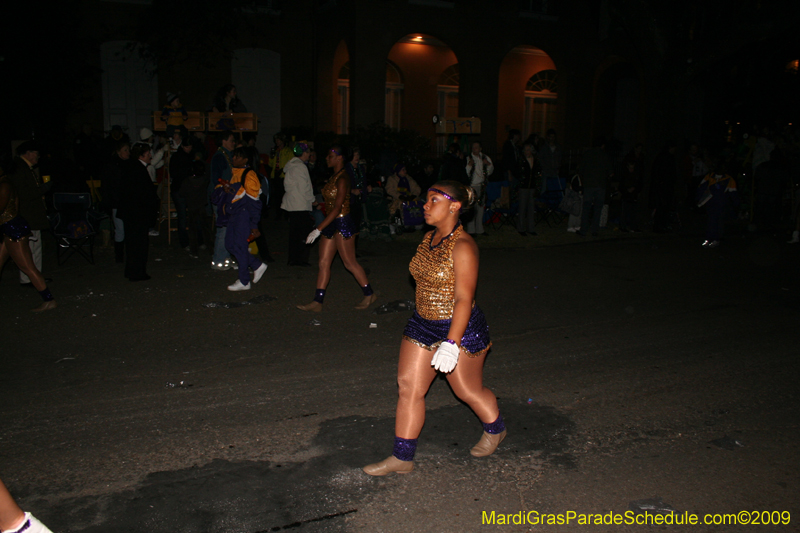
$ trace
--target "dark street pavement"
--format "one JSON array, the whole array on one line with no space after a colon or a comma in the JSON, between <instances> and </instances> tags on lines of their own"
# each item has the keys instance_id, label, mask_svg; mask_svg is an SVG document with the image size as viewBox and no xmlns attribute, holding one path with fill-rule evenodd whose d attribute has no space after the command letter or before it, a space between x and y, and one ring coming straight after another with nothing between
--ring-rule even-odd
<instances>
[{"instance_id":1,"label":"dark street pavement","mask_svg":"<svg viewBox=\"0 0 800 533\"><path fill-rule=\"evenodd\" d=\"M493 456L476 460L468 452L481 435L479 420L452 395L445 380L436 379L427 398L428 419L420 439L415 471L403 476L370 479L359 468L391 454L398 346L408 313L373 314L379 304L414 298L407 267L421 232L390 243L362 243L362 261L381 297L371 311L355 311L362 292L337 259L323 313L307 315L294 307L313 298L316 270L285 266L284 243L275 238L275 261L255 289L235 294L225 290L237 273L212 271L207 260L194 260L162 237L152 242L148 283L128 283L109 248L97 247L95 266L76 256L59 268L47 253L44 269L60 307L38 316L28 311L40 302L35 290L18 287L14 265L6 265L0 285L1 354L0 359L0 476L23 506L57 533L172 532L327 532L642 531L642 525L485 525L483 516L518 513L625 513L632 501L658 497L681 513L737 513L741 511L790 511L791 524L767 527L771 531L800 531L799 399L800 247L786 245L784 236L733 235L718 249L701 249L697 235L641 235L584 239L568 234L543 246L506 228L480 240L481 268L477 301L487 316L494 345L486 364L485 382L498 396L510 435ZM745 531L759 526L655 526L661 531ZM255 298L257 303L231 309L203 307L208 302L239 302Z\"/></svg>"}]
</instances>

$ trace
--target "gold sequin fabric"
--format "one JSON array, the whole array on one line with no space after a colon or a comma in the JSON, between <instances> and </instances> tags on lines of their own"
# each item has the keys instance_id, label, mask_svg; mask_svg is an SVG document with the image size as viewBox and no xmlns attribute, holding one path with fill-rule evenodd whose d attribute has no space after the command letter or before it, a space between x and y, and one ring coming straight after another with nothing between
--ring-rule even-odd
<instances>
[{"instance_id":1,"label":"gold sequin fabric","mask_svg":"<svg viewBox=\"0 0 800 533\"><path fill-rule=\"evenodd\" d=\"M349 177L345 170L342 169L331 177L322 189L321 192L325 201L326 213L330 213L334 209L336 198L338 192L337 181L340 177L344 176L347 181L347 191L341 211L338 216L342 217L350 213L350 196Z\"/></svg>"},{"instance_id":2,"label":"gold sequin fabric","mask_svg":"<svg viewBox=\"0 0 800 533\"><path fill-rule=\"evenodd\" d=\"M460 224L452 234L444 239L437 245L432 248L431 243L434 233L427 235L418 247L417 252L410 264L409 269L416 282L416 310L421 317L427 320L441 320L451 318L453 314L455 294L455 279L452 255L453 248L461 235L463 228Z\"/></svg>"}]
</instances>

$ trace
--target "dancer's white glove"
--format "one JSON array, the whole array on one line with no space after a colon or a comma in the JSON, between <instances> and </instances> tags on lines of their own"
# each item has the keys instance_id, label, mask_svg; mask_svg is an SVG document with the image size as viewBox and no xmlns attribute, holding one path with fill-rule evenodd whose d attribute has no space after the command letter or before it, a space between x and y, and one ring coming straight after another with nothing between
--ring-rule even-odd
<instances>
[{"instance_id":1,"label":"dancer's white glove","mask_svg":"<svg viewBox=\"0 0 800 533\"><path fill-rule=\"evenodd\" d=\"M457 364L460 351L460 347L449 342L442 342L432 358L431 365L437 370L446 373L453 371Z\"/></svg>"},{"instance_id":2,"label":"dancer's white glove","mask_svg":"<svg viewBox=\"0 0 800 533\"><path fill-rule=\"evenodd\" d=\"M315 228L312 232L309 233L306 240L306 244L311 244L318 238L321 233L318 229Z\"/></svg>"}]
</instances>

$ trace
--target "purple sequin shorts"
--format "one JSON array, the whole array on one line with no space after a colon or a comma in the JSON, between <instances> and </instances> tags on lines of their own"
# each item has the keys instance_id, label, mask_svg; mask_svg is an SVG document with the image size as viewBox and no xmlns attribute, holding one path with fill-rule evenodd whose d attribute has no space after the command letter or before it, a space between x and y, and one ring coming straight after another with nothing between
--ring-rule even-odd
<instances>
[{"instance_id":1,"label":"purple sequin shorts","mask_svg":"<svg viewBox=\"0 0 800 533\"><path fill-rule=\"evenodd\" d=\"M447 336L452 319L434 320L427 320L423 318L415 311L414 315L410 318L403 332L403 338L419 346L429 350L436 349ZM462 348L469 356L474 357L480 355L491 347L491 343L489 335L489 328L484 315L478 306L474 305L466 331L461 341Z\"/></svg>"},{"instance_id":2,"label":"purple sequin shorts","mask_svg":"<svg viewBox=\"0 0 800 533\"><path fill-rule=\"evenodd\" d=\"M336 233L341 233L344 239L350 238L358 233L358 229L352 217L348 214L341 217L336 218L327 226L321 231L321 234L329 239L334 237Z\"/></svg>"},{"instance_id":3,"label":"purple sequin shorts","mask_svg":"<svg viewBox=\"0 0 800 533\"><path fill-rule=\"evenodd\" d=\"M18 241L25 237L31 235L31 228L25 219L20 216L17 216L4 224L0 225L0 230L2 234L7 236L14 241Z\"/></svg>"}]
</instances>

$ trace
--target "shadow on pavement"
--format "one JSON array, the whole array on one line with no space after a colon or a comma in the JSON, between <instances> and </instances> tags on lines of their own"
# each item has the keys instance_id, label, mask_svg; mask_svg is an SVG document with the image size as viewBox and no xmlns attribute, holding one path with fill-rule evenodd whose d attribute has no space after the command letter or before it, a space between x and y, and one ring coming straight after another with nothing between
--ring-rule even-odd
<instances>
[{"instance_id":1,"label":"shadow on pavement","mask_svg":"<svg viewBox=\"0 0 800 533\"><path fill-rule=\"evenodd\" d=\"M48 515L59 518L50 522L63 532L82 533L195 532L258 533L276 531L315 532L347 532L347 518L357 514L360 502L368 495L392 487L391 483L378 483L360 470L365 464L382 459L391 453L394 419L353 416L323 422L304 462L265 462L213 460L206 465L149 474L137 489L99 497L85 497L68 500L50 508ZM564 466L572 465L567 448L574 424L552 408L530 404L508 404L500 402L510 434L496 454L490 458L476 459L469 456L469 449L481 436L481 425L469 409L459 405L429 411L417 455L417 468L412 475L433 475L433 463L466 462L473 470L489 469L493 461L507 461L511 455L535 453L544 460Z\"/></svg>"}]
</instances>

